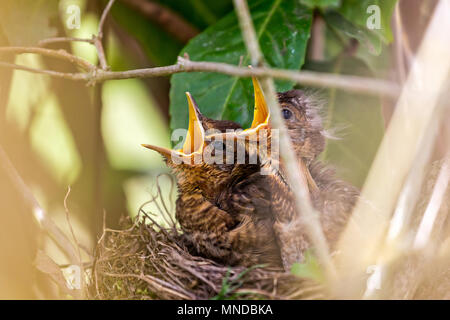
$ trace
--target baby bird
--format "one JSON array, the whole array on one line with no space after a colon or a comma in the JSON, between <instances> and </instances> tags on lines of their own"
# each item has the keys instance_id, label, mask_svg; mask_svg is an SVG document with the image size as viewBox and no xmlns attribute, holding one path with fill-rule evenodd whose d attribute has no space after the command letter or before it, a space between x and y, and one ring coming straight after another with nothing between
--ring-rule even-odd
<instances>
[{"instance_id":1,"label":"baby bird","mask_svg":"<svg viewBox=\"0 0 450 320\"><path fill-rule=\"evenodd\" d=\"M216 147L213 141L206 141L205 131L210 129L222 132L228 129L240 129L239 125L230 121L220 121L210 119L201 114L195 100L187 93L189 108L189 128L182 150L171 150L150 145L143 145L148 148L156 151L163 155L167 164L172 170L176 178L179 192L176 204L176 217L179 222L184 233L184 237L195 249L197 253L229 265L253 265L259 263L264 263L274 266L280 266L279 249L275 240L271 221L267 222L263 219L253 219L247 215L231 214L222 209L217 200L219 195L236 179L244 179L259 169L258 165L247 165L237 168L234 160L230 165L224 161L217 161L210 164L205 158L205 154L222 157L215 154L222 146ZM255 110L255 119L260 116Z\"/></svg>"},{"instance_id":2,"label":"baby bird","mask_svg":"<svg viewBox=\"0 0 450 320\"><path fill-rule=\"evenodd\" d=\"M332 249L346 223L359 194L358 190L349 184L336 178L334 171L316 160L317 156L323 151L325 144L325 139L322 121L314 102L300 90L293 90L277 94L284 120L300 167L307 178L311 198L314 206L320 214L320 221L329 245ZM284 268L288 270L294 262L302 261L306 250L310 249L310 243L305 233L301 217L297 215L293 195L285 178L283 163L279 163L279 170L269 170L271 174L263 175L260 170L242 179L236 180L222 193L219 203L228 212L247 212L246 215L262 216L266 215L272 217L273 223L273 229L277 239ZM263 122L267 124L268 132L267 146L269 157L261 157L260 166L270 166L278 159L271 158L272 150L270 150L271 142L270 116L267 111L267 118ZM246 132L235 134L221 134L222 137L235 139L241 141ZM260 148L247 148L247 152L259 152ZM251 133L255 136L262 127L259 127ZM255 87L259 85L255 81ZM258 100L264 101L262 97Z\"/></svg>"}]
</instances>

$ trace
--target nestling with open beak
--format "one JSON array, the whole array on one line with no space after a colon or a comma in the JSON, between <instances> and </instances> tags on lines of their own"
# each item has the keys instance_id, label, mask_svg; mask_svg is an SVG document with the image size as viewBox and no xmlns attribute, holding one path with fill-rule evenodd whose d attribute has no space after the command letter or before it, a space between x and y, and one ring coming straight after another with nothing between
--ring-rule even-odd
<instances>
[{"instance_id":1,"label":"nestling with open beak","mask_svg":"<svg viewBox=\"0 0 450 320\"><path fill-rule=\"evenodd\" d=\"M184 233L184 237L194 248L197 253L230 265L236 264L249 265L264 263L274 266L280 266L279 249L275 240L272 226L273 221L263 221L243 215L228 213L221 208L217 201L219 196L232 184L232 180L241 180L260 169L258 165L247 165L237 168L234 159L229 163L223 161L208 164L203 157L208 149L213 155L215 151L214 141L205 141L205 130L213 129L220 132L230 129L240 129L239 125L230 121L220 121L209 119L201 114L195 101L189 93L187 93L189 108L189 128L182 150L171 150L149 145L143 145L163 155L168 166L172 169L177 181L179 193L176 205L176 217L179 222ZM259 116L255 110L255 117ZM224 145L219 145L220 150Z\"/></svg>"},{"instance_id":2,"label":"nestling with open beak","mask_svg":"<svg viewBox=\"0 0 450 320\"><path fill-rule=\"evenodd\" d=\"M321 118L313 100L300 90L292 90L277 94L286 127L290 136L300 169L306 176L311 197L313 204L320 214L320 221L329 246L333 248L346 224L353 207L359 195L359 191L351 185L335 177L335 171L316 160L317 156L323 151L325 144L325 136ZM258 171L238 182L234 182L221 198L219 203L224 202L229 205L221 205L229 212L247 209L261 215L264 211L269 211L274 220L273 228L279 245L283 265L287 271L294 262L302 261L306 250L310 249L310 244L304 230L301 214L297 215L293 195L285 178L283 163L279 163L279 169L269 169L270 174L263 175ZM243 141L242 136L251 135L259 137L258 130L269 128L267 133L268 139L261 142L267 144L267 148L247 148L248 153L266 149L268 157L262 157L260 165L271 167L276 160L272 157L275 153L270 150L272 134L270 127L270 117L262 91L257 80L254 78L256 109L266 109L267 119L260 120L264 125L254 125L254 130L245 131L241 133L221 134L222 137ZM263 195L253 198L253 194ZM261 198L269 200L266 204Z\"/></svg>"}]
</instances>

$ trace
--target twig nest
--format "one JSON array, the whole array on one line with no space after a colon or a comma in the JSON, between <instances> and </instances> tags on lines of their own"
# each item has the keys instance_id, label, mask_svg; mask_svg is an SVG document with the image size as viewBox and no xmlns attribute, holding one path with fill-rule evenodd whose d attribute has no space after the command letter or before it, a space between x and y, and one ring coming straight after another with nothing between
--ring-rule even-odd
<instances>
[{"instance_id":1,"label":"twig nest","mask_svg":"<svg viewBox=\"0 0 450 320\"><path fill-rule=\"evenodd\" d=\"M321 286L311 280L299 278L291 274L280 271L266 269L261 266L249 268L238 266L231 267L219 264L211 260L191 254L183 239L182 233L173 225L163 228L148 214L143 214L133 224L129 218L124 222L128 229L118 230L105 229L97 247L93 272L93 279L90 289L90 298L99 299L253 299L319 299L324 297L321 291Z\"/></svg>"}]
</instances>

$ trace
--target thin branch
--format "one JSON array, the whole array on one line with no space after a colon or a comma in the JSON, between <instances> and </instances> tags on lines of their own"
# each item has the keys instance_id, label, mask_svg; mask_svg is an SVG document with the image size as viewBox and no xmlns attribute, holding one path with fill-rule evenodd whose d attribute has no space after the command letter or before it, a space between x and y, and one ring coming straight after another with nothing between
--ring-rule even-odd
<instances>
[{"instance_id":1,"label":"thin branch","mask_svg":"<svg viewBox=\"0 0 450 320\"><path fill-rule=\"evenodd\" d=\"M116 0L109 0L109 1L102 13L99 24L98 29L97 36L93 36L94 45L96 48L99 61L102 70L109 70L109 67L106 61L105 53L104 50L102 42L103 40L103 27L106 20L106 18L111 8L115 1Z\"/></svg>"},{"instance_id":2,"label":"thin branch","mask_svg":"<svg viewBox=\"0 0 450 320\"><path fill-rule=\"evenodd\" d=\"M38 42L38 46L45 46L49 44L65 42L86 42L92 44L94 44L94 39L83 38L71 37L56 37L52 38L49 38L41 40Z\"/></svg>"},{"instance_id":3,"label":"thin branch","mask_svg":"<svg viewBox=\"0 0 450 320\"><path fill-rule=\"evenodd\" d=\"M271 116L271 123L274 129L279 129L280 141L280 154L286 169L285 173L294 195L297 212L302 214L297 215L304 222L308 236L311 241L317 255L325 270L326 275L332 280L335 276L334 266L328 251L328 246L319 221L319 215L312 205L307 184L307 180L304 174L300 169L289 135L282 119L281 110L276 96L276 92L273 79L269 77L264 77L260 79L267 101ZM251 56L252 62L259 65L264 65L263 58L252 22L246 0L234 0L234 3L247 49Z\"/></svg>"},{"instance_id":4,"label":"thin branch","mask_svg":"<svg viewBox=\"0 0 450 320\"><path fill-rule=\"evenodd\" d=\"M71 187L69 186L63 202L64 206L67 224L68 224L73 240L77 247L77 251L79 259L80 265L82 260L81 254L80 247L71 223L70 220L70 212L68 208L67 201L71 191Z\"/></svg>"},{"instance_id":5,"label":"thin branch","mask_svg":"<svg viewBox=\"0 0 450 320\"><path fill-rule=\"evenodd\" d=\"M82 259L80 247L76 236L71 223L70 220L70 212L68 208L67 201L71 191L71 187L69 186L63 202L65 211L66 219L68 225L74 242L77 250L78 258L78 267L79 265L81 271L81 275L84 275L85 273L83 264ZM84 292L85 286L85 281L84 277L82 277L81 282L81 288L82 292Z\"/></svg>"},{"instance_id":6,"label":"thin branch","mask_svg":"<svg viewBox=\"0 0 450 320\"><path fill-rule=\"evenodd\" d=\"M176 13L158 3L141 0L121 0L123 2L139 11L143 15L156 23L173 36L175 37L183 43L186 43L200 32L182 17Z\"/></svg>"},{"instance_id":7,"label":"thin branch","mask_svg":"<svg viewBox=\"0 0 450 320\"><path fill-rule=\"evenodd\" d=\"M64 73L46 70L40 70L3 62L0 62L0 66L38 73L74 80L83 80L89 83L95 83L108 80L138 78L145 78L167 76L178 73L185 72L214 72L241 77L270 77L285 80L289 80L307 86L317 87L321 88L326 87L342 89L361 94L382 95L387 97L396 98L399 93L399 86L394 82L357 76L333 74L309 71L297 71L282 69L263 67L248 68L224 63L210 62L199 62L191 61L185 58L178 57L177 64L161 67L137 69L125 71L108 71L98 68L81 58L77 58L76 62L90 68L89 73ZM0 47L0 52L7 51L18 53L33 53L42 54L62 59L73 59L73 56L62 50L53 50L40 48L14 47Z\"/></svg>"},{"instance_id":8,"label":"thin branch","mask_svg":"<svg viewBox=\"0 0 450 320\"><path fill-rule=\"evenodd\" d=\"M178 63L170 66L132 70L121 72L100 72L96 74L95 81L102 81L116 79L141 78L166 76L182 72L214 72L241 77L270 77L278 79L289 80L304 85L316 87L332 87L351 91L356 93L377 95L381 94L385 96L394 98L398 96L399 90L399 86L393 82L355 76L330 74L310 71L297 71L264 67L255 67L253 68L241 67L224 63L208 62L198 62L192 61L178 56Z\"/></svg>"},{"instance_id":9,"label":"thin branch","mask_svg":"<svg viewBox=\"0 0 450 320\"><path fill-rule=\"evenodd\" d=\"M116 0L109 0L109 1L102 14L100 20L99 24L98 29L97 37L102 38L103 36L103 27L106 20L106 18L111 8L115 1Z\"/></svg>"},{"instance_id":10,"label":"thin branch","mask_svg":"<svg viewBox=\"0 0 450 320\"><path fill-rule=\"evenodd\" d=\"M0 47L0 53L7 53L20 54L29 53L38 54L59 59L64 60L70 63L75 64L79 67L87 71L91 71L91 70L95 69L95 66L87 61L74 55L69 53L66 51L61 49L59 50L55 50L37 47L19 47L16 46L12 47Z\"/></svg>"},{"instance_id":11,"label":"thin branch","mask_svg":"<svg viewBox=\"0 0 450 320\"><path fill-rule=\"evenodd\" d=\"M241 30L247 50L251 56L251 60L252 66L256 67L260 67L264 65L264 58L260 49L259 44L249 11L248 6L246 1L234 0L234 4L236 11Z\"/></svg>"},{"instance_id":12,"label":"thin branch","mask_svg":"<svg viewBox=\"0 0 450 320\"><path fill-rule=\"evenodd\" d=\"M60 72L49 70L43 70L29 67L15 64L13 63L4 62L0 61L0 67L8 68L13 69L25 71L34 73L43 74L59 78L62 78L72 80L86 80L87 76L87 74L81 73L68 73Z\"/></svg>"}]
</instances>

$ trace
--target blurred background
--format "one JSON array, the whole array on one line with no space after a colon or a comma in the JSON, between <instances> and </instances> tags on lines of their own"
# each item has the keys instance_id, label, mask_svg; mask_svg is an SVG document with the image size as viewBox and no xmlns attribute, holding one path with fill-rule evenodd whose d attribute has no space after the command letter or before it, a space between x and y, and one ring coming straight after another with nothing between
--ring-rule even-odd
<instances>
[{"instance_id":1,"label":"blurred background","mask_svg":"<svg viewBox=\"0 0 450 320\"><path fill-rule=\"evenodd\" d=\"M141 79L111 80L88 87L84 83L4 68L0 67L0 150L4 166L0 166L0 298L55 298L59 295L33 264L38 249L43 250L58 265L68 264L67 260L56 245L41 229L38 217L25 193L15 187L7 159L44 211L67 235L71 234L63 201L70 185L71 191L67 198L67 208L70 213L70 223L83 250L82 257L88 261L102 230L104 212L108 228L118 228L121 217L137 215L140 206L154 195L156 176L168 171L159 155L141 148L141 142L170 147L170 129L185 125L185 114L175 121L177 106L170 107L170 77ZM174 1L116 0L104 26L104 43L107 62L113 71L168 65L173 64L191 39L219 21L234 9L230 0L198 0ZM409 0L405 1L374 1L390 10L383 14L392 29L391 40L382 41L378 53L370 54L356 34L349 32L337 33L329 26L336 22L324 13L330 9L325 5L315 5L313 1L304 1L314 13L303 69L352 74L362 74L402 83L408 70L411 56L417 48L432 13L435 1ZM40 40L58 36L89 38L96 34L101 14L108 1L66 0L15 1L0 0L0 46L35 46ZM343 132L343 139L328 146L325 158L335 165L341 176L361 187L396 102L386 97L352 96L338 90L322 89L321 93L329 104L344 105L377 105L369 113L362 111L357 118L351 108L329 118L329 126ZM75 68L68 63L34 54L9 55L1 54L0 60L40 69L76 72ZM61 48L94 64L98 63L96 48L87 42L50 43L47 48ZM450 142L448 128L443 127L433 157L440 158ZM331 10L338 4L344 17L350 17L354 1L329 1ZM239 120L244 126L249 119L235 117L234 112L223 112L222 116ZM161 178L162 193L169 193L170 180ZM79 8L79 21L73 20L74 27L65 22L73 18L75 8ZM356 159L351 152L364 149L368 151ZM398 51L399 42L404 44L406 38L408 51ZM174 29L173 17L185 27ZM354 128L365 130L368 136L360 140L362 134ZM355 173L348 170L356 165L362 169ZM337 43L329 31L345 43ZM349 151L342 147L351 145ZM185 99L183 94L176 99Z\"/></svg>"}]
</instances>

